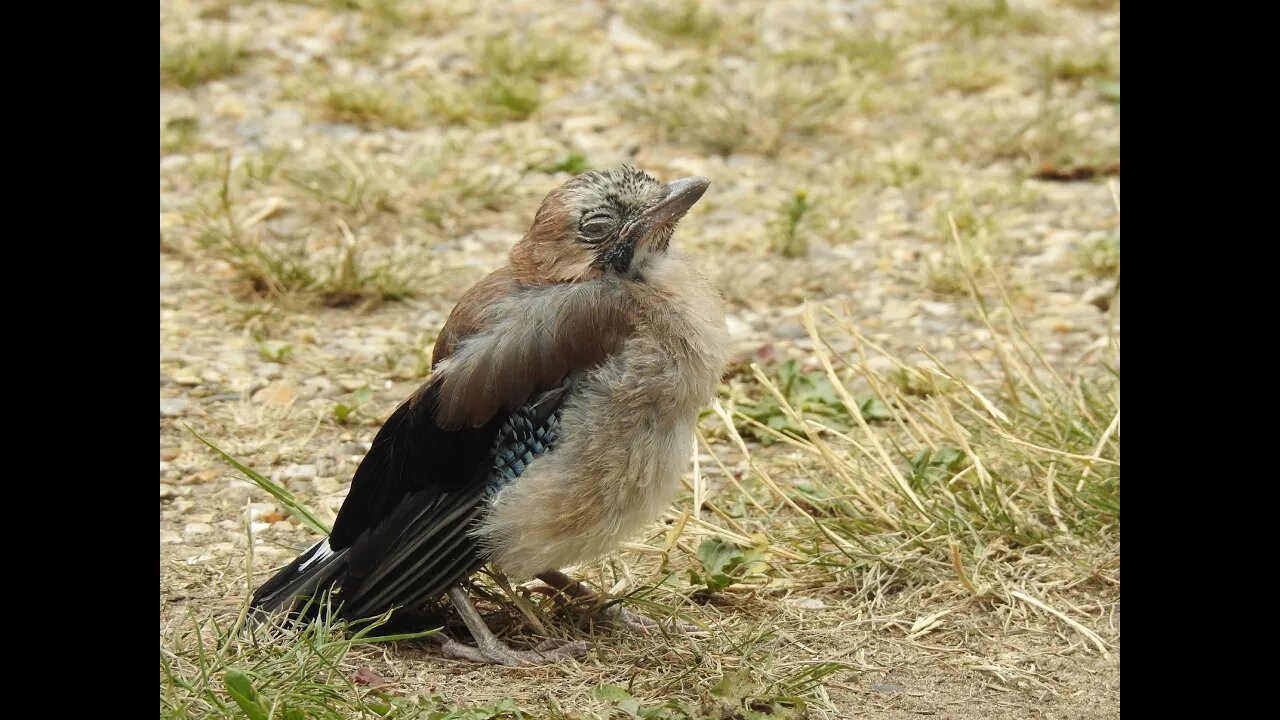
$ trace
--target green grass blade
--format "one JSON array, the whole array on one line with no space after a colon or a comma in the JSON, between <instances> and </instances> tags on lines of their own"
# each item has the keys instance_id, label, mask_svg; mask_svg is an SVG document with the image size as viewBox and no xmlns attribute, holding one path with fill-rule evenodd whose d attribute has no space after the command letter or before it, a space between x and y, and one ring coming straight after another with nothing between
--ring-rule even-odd
<instances>
[{"instance_id":1,"label":"green grass blade","mask_svg":"<svg viewBox=\"0 0 1280 720\"><path fill-rule=\"evenodd\" d=\"M225 685L228 691L250 720L268 720L268 714L260 696L247 676L237 670L227 670L224 679Z\"/></svg>"},{"instance_id":2,"label":"green grass blade","mask_svg":"<svg viewBox=\"0 0 1280 720\"><path fill-rule=\"evenodd\" d=\"M330 534L330 529L320 521L291 493L286 489L276 484L247 466L212 443L189 426L184 425L196 438L219 454L230 464L245 475L261 488L273 496L294 516L306 525L322 535Z\"/></svg>"}]
</instances>

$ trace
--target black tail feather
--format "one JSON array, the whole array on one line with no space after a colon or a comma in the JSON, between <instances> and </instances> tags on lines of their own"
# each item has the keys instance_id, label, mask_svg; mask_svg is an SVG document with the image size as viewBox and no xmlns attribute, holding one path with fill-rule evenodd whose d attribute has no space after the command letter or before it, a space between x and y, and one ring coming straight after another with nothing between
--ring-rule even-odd
<instances>
[{"instance_id":1,"label":"black tail feather","mask_svg":"<svg viewBox=\"0 0 1280 720\"><path fill-rule=\"evenodd\" d=\"M261 616L281 611L295 609L296 605L318 596L336 583L340 584L347 571L347 549L341 550L313 560L315 556L327 550L327 540L303 553L264 584L256 591L250 603L251 608Z\"/></svg>"}]
</instances>

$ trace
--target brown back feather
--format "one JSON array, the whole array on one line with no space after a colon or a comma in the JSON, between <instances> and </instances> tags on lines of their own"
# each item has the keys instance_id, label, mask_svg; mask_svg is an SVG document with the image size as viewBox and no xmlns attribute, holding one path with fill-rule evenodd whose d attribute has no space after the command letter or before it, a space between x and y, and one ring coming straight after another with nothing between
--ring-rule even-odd
<instances>
[{"instance_id":1,"label":"brown back feather","mask_svg":"<svg viewBox=\"0 0 1280 720\"><path fill-rule=\"evenodd\" d=\"M620 348L634 326L619 285L602 281L521 287L492 303L482 317L480 330L458 340L453 351L437 369L437 380L441 385L436 420L444 428L483 425L501 410L514 408L526 402L533 394L555 387L574 371L590 369Z\"/></svg>"},{"instance_id":2,"label":"brown back feather","mask_svg":"<svg viewBox=\"0 0 1280 720\"><path fill-rule=\"evenodd\" d=\"M435 367L452 354L459 340L484 329L485 313L496 300L512 292L516 287L510 267L506 266L491 273L466 291L455 306L438 336L433 349L432 363Z\"/></svg>"}]
</instances>

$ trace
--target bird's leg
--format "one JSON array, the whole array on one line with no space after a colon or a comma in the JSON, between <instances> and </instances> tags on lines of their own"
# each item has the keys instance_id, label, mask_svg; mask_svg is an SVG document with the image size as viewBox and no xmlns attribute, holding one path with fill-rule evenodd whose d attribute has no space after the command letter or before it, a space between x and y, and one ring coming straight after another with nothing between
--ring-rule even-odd
<instances>
[{"instance_id":1,"label":"bird's leg","mask_svg":"<svg viewBox=\"0 0 1280 720\"><path fill-rule=\"evenodd\" d=\"M659 631L675 632L692 636L706 636L707 632L698 626L676 620L665 622L659 622L645 615L632 612L620 604L616 603L597 611L607 620L619 624L633 631L644 633ZM542 573L537 576L540 580L564 594L574 601L592 602L599 604L600 596L580 582L572 579L560 571L553 570Z\"/></svg>"},{"instance_id":2,"label":"bird's leg","mask_svg":"<svg viewBox=\"0 0 1280 720\"><path fill-rule=\"evenodd\" d=\"M448 593L451 602L476 641L476 647L467 646L452 639L445 639L442 643L442 650L446 657L468 660L481 663L495 663L509 666L536 665L581 656L591 647L590 643L582 641L563 643L554 640L542 643L533 651L520 651L510 648L492 633L462 587L454 586Z\"/></svg>"}]
</instances>

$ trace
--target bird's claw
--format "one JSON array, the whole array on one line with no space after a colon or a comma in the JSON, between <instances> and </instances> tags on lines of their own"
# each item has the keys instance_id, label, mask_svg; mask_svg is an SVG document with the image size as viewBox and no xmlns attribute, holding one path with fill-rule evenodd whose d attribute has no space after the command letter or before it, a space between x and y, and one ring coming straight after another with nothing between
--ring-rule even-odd
<instances>
[{"instance_id":1,"label":"bird's claw","mask_svg":"<svg viewBox=\"0 0 1280 720\"><path fill-rule=\"evenodd\" d=\"M638 633L649 634L657 632L666 632L686 635L692 637L709 637L709 633L699 626L677 620L672 620L661 622L642 614L635 613L620 605L612 605L604 610L604 614L608 620L622 625L628 629Z\"/></svg>"},{"instance_id":2,"label":"bird's claw","mask_svg":"<svg viewBox=\"0 0 1280 720\"><path fill-rule=\"evenodd\" d=\"M546 664L583 656L592 647L591 643L583 641L563 641L551 639L545 640L531 651L522 651L513 649L499 641L481 643L477 646L470 646L451 639L443 644L441 650L446 657L487 664L499 664L510 667L533 666Z\"/></svg>"}]
</instances>

